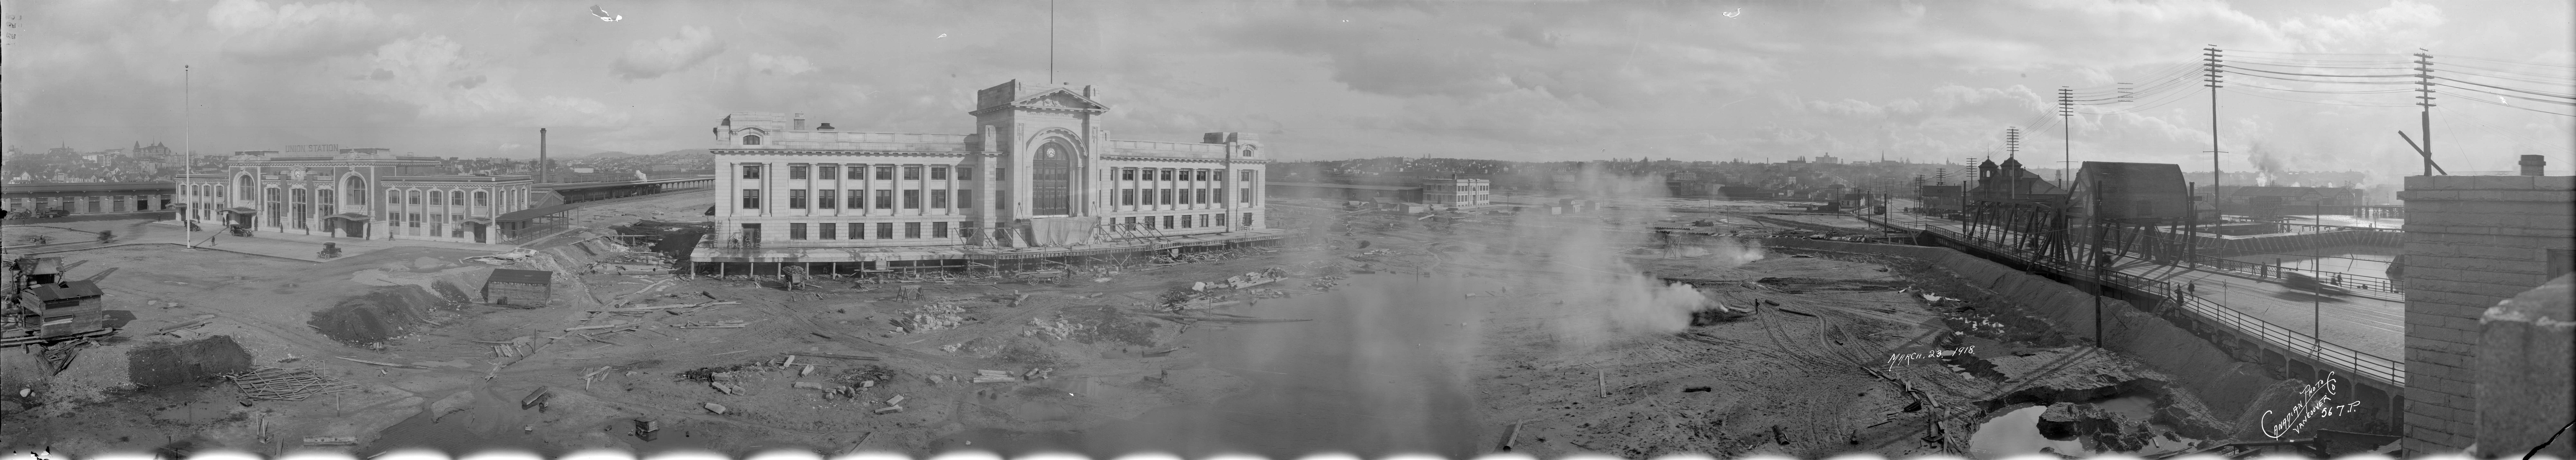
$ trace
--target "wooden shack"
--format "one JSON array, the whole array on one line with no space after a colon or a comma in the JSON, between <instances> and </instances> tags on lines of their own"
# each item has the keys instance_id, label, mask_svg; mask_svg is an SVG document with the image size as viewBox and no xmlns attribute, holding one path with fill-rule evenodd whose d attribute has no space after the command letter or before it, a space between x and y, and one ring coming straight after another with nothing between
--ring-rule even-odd
<instances>
[{"instance_id":1,"label":"wooden shack","mask_svg":"<svg viewBox=\"0 0 2576 460\"><path fill-rule=\"evenodd\" d=\"M551 272L534 270L494 269L483 288L484 303L538 307L546 305L551 295Z\"/></svg>"},{"instance_id":2,"label":"wooden shack","mask_svg":"<svg viewBox=\"0 0 2576 460\"><path fill-rule=\"evenodd\" d=\"M40 331L37 336L49 338L85 333L101 329L105 318L103 293L93 282L85 280L76 280L47 284L40 284L29 286L20 292L20 304L32 307L40 316Z\"/></svg>"}]
</instances>

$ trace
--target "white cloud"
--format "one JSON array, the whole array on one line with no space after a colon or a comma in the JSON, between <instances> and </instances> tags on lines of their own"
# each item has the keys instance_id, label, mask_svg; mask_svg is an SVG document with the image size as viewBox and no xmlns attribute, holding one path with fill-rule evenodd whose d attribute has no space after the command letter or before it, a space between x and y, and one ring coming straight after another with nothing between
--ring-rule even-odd
<instances>
[{"instance_id":1,"label":"white cloud","mask_svg":"<svg viewBox=\"0 0 2576 460\"><path fill-rule=\"evenodd\" d=\"M805 57L793 55L776 56L760 53L754 53L748 59L750 67L755 71L765 74L784 76L792 76L812 71L817 68Z\"/></svg>"},{"instance_id":2,"label":"white cloud","mask_svg":"<svg viewBox=\"0 0 2576 460\"><path fill-rule=\"evenodd\" d=\"M222 0L206 12L206 22L222 35L223 49L227 55L249 62L305 62L326 57L365 51L393 40L399 34L395 31L406 22L403 18L380 16L366 5L344 2L273 5L256 0Z\"/></svg>"},{"instance_id":3,"label":"white cloud","mask_svg":"<svg viewBox=\"0 0 2576 460\"><path fill-rule=\"evenodd\" d=\"M652 40L637 40L611 67L617 75L630 80L653 78L693 66L722 52L727 44L717 39L708 28L696 26L687 26L682 28L676 36Z\"/></svg>"}]
</instances>

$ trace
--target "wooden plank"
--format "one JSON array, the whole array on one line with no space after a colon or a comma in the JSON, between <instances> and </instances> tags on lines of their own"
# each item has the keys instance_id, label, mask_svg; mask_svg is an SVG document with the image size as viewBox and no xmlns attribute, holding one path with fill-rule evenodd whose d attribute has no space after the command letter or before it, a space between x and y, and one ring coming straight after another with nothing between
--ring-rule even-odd
<instances>
[{"instance_id":1,"label":"wooden plank","mask_svg":"<svg viewBox=\"0 0 2576 460\"><path fill-rule=\"evenodd\" d=\"M834 353L818 352L790 351L781 353L783 354L797 356L819 357L874 361L882 359L880 357L842 354Z\"/></svg>"}]
</instances>

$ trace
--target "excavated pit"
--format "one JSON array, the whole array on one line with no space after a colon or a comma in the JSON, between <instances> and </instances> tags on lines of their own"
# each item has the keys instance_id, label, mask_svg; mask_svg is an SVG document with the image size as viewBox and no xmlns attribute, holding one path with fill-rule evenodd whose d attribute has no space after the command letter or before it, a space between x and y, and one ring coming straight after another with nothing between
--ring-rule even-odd
<instances>
[{"instance_id":1,"label":"excavated pit","mask_svg":"<svg viewBox=\"0 0 2576 460\"><path fill-rule=\"evenodd\" d=\"M454 309L462 306L463 292L446 283L436 283L437 290L448 295L443 296L428 289L411 285L381 287L367 294L348 299L331 308L316 312L308 323L329 338L354 345L374 343L405 334L431 321L430 313L442 309Z\"/></svg>"}]
</instances>

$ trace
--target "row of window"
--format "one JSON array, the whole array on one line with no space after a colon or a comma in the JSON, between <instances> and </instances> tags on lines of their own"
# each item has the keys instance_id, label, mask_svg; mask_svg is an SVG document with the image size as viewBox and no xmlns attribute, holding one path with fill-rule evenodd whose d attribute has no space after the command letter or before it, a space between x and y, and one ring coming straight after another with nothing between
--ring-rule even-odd
<instances>
[{"instance_id":1,"label":"row of window","mask_svg":"<svg viewBox=\"0 0 2576 460\"><path fill-rule=\"evenodd\" d=\"M922 180L926 171L929 180L949 180L953 169L956 180L976 180L976 168L961 166L954 167L946 166L844 165L821 165L789 164L788 169L788 179L795 180L844 178L850 180L862 180L870 178L871 171L875 180L895 180L898 170L903 180ZM758 163L740 164L741 179L760 179L767 165ZM995 180L1007 180L1007 168L995 168Z\"/></svg>"},{"instance_id":2,"label":"row of window","mask_svg":"<svg viewBox=\"0 0 2576 460\"><path fill-rule=\"evenodd\" d=\"M461 206L467 204L467 192L462 190L451 191L435 190L412 190L388 189L386 204L393 205L409 204L416 205L425 205L438 206L452 204ZM183 193L192 196L225 197L224 188L204 185L189 185L184 187ZM472 206L489 206L491 201L486 191L476 190L471 193ZM277 187L265 188L265 201L277 202L285 199ZM365 190L352 189L347 191L349 201L353 203L366 202ZM322 203L330 203L335 201L330 189L318 189L313 191ZM505 203L510 196L522 196L526 192L505 190ZM302 201L304 189L291 189L296 201Z\"/></svg>"},{"instance_id":3,"label":"row of window","mask_svg":"<svg viewBox=\"0 0 2576 460\"><path fill-rule=\"evenodd\" d=\"M59 208L67 212L84 212L88 213L111 212L146 211L171 209L169 195L139 195L129 196L122 195L109 197L96 196L68 197L40 197L35 199L30 209L30 201L25 198L10 198L7 205L12 213ZM156 196L161 204L157 209L153 205ZM85 202L86 206L79 205Z\"/></svg>"},{"instance_id":4,"label":"row of window","mask_svg":"<svg viewBox=\"0 0 2576 460\"><path fill-rule=\"evenodd\" d=\"M825 223L815 224L810 227L808 223L789 223L787 239L794 240L820 239L824 240L845 239L856 240L869 239L870 223ZM874 235L871 239L915 239L924 238L925 223L930 238L951 238L952 222L880 222L873 225ZM760 238L762 225L754 223L742 224L742 233L755 243ZM956 238L972 237L974 228L970 222L953 222ZM819 230L809 234L809 228ZM899 227L901 231L899 238L897 231Z\"/></svg>"},{"instance_id":5,"label":"row of window","mask_svg":"<svg viewBox=\"0 0 2576 460\"><path fill-rule=\"evenodd\" d=\"M1223 203L1226 199L1225 189L1120 189L1119 205L1199 204ZM1250 188L1241 188L1238 195L1243 203L1250 203Z\"/></svg>"},{"instance_id":6,"label":"row of window","mask_svg":"<svg viewBox=\"0 0 2576 460\"><path fill-rule=\"evenodd\" d=\"M787 236L789 240L882 239L923 239L926 225L928 238L951 238L952 222L934 222L820 223L788 223ZM1114 230L1125 231L1227 227L1230 220L1228 214L1198 214L1194 215L1137 216L1110 221ZM762 233L762 223L744 223L741 234L756 243ZM971 222L955 222L953 227L957 238L972 238L975 228ZM1253 218L1253 213L1243 213L1239 222L1250 223ZM413 214L413 226L417 226L419 214Z\"/></svg>"},{"instance_id":7,"label":"row of window","mask_svg":"<svg viewBox=\"0 0 2576 460\"><path fill-rule=\"evenodd\" d=\"M929 209L949 209L953 201L956 209L971 209L974 205L974 189L895 190L891 189L876 190L873 196L865 189L835 190L813 190L809 200L809 190L787 190L787 209L794 209L839 209L895 209L900 197L900 209L922 209L926 197ZM742 189L741 209L761 209L763 195L761 189ZM1004 197L997 197L997 202L1007 202L1007 190Z\"/></svg>"},{"instance_id":8,"label":"row of window","mask_svg":"<svg viewBox=\"0 0 2576 460\"><path fill-rule=\"evenodd\" d=\"M1133 181L1138 180L1159 181L1201 181L1222 180L1222 170L1204 169L1165 169L1143 168L1118 168L1119 180ZM1250 182L1256 177L1255 170L1241 170L1239 181Z\"/></svg>"}]
</instances>

